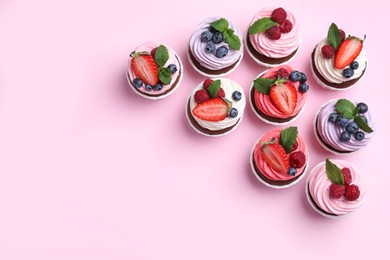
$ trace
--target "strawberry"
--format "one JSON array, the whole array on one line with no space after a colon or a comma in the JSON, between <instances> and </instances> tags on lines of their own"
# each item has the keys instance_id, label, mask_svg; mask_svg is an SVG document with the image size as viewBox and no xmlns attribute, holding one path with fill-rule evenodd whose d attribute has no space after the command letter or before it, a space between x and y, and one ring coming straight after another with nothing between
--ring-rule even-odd
<instances>
[{"instance_id":1,"label":"strawberry","mask_svg":"<svg viewBox=\"0 0 390 260\"><path fill-rule=\"evenodd\" d=\"M289 170L290 166L289 167L288 157L282 145L281 145L277 142L272 142L274 143L267 142L269 143L262 144L260 153L261 157L266 163L269 167L278 172L287 175Z\"/></svg>"},{"instance_id":2,"label":"strawberry","mask_svg":"<svg viewBox=\"0 0 390 260\"><path fill-rule=\"evenodd\" d=\"M228 103L221 98L216 98L207 100L202 103L198 104L192 111L194 115L195 116L200 119L207 121L215 122L224 120L228 115L230 110L230 107Z\"/></svg>"},{"instance_id":3,"label":"strawberry","mask_svg":"<svg viewBox=\"0 0 390 260\"><path fill-rule=\"evenodd\" d=\"M270 97L271 101L278 110L284 114L288 115L292 114L296 107L297 103L297 97L298 99L297 91L295 87L292 83L288 81L283 80L275 83L270 89Z\"/></svg>"},{"instance_id":4,"label":"strawberry","mask_svg":"<svg viewBox=\"0 0 390 260\"><path fill-rule=\"evenodd\" d=\"M360 39L356 37L350 36L341 43L336 53L335 59L334 62L334 66L338 69L343 69L354 61L360 53L363 47L363 40Z\"/></svg>"},{"instance_id":5,"label":"strawberry","mask_svg":"<svg viewBox=\"0 0 390 260\"><path fill-rule=\"evenodd\" d=\"M138 77L146 84L150 84L148 85L155 86L158 82L159 78L158 77L158 66L153 57L154 56L152 56L145 52L135 52L131 54L132 59L131 61L131 65L132 69L137 77Z\"/></svg>"}]
</instances>

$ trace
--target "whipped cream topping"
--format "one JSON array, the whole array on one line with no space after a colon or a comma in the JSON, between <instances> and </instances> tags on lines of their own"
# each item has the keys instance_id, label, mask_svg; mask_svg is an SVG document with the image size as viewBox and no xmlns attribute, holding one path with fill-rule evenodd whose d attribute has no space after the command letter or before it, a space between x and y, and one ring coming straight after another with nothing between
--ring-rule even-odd
<instances>
[{"instance_id":1,"label":"whipped cream topping","mask_svg":"<svg viewBox=\"0 0 390 260\"><path fill-rule=\"evenodd\" d=\"M274 129L264 134L257 143L254 150L254 157L255 163L257 167L262 174L269 179L277 181L284 181L289 180L295 178L303 173L305 169L306 165L298 169L296 175L292 176L278 172L271 168L261 157L261 142L268 142L274 137L276 138L276 142L279 142L280 132L284 129ZM296 151L301 151L305 154L307 163L308 159L308 150L307 146L300 135L298 135L297 140L298 145ZM291 153L287 155L290 156Z\"/></svg>"},{"instance_id":2,"label":"whipped cream topping","mask_svg":"<svg viewBox=\"0 0 390 260\"><path fill-rule=\"evenodd\" d=\"M196 121L204 128L214 131L224 129L235 125L238 121L243 116L244 110L246 104L246 100L245 95L240 85L238 85L235 81L225 78L216 78L212 80L221 80L221 86L225 93L225 98L230 101L232 101L232 107L238 109L238 115L234 118L228 117L221 121L215 122L206 121L198 118L194 116L192 112L194 108L198 105L194 99L194 95L196 91L203 88L203 81L194 89L190 97L190 109L193 116ZM233 91L238 91L242 93L242 98L238 101L234 101L232 98Z\"/></svg>"},{"instance_id":3,"label":"whipped cream topping","mask_svg":"<svg viewBox=\"0 0 390 260\"><path fill-rule=\"evenodd\" d=\"M366 68L367 57L364 48L363 48L358 56L355 60L359 63L359 68L356 70L354 70L354 75L348 79L343 76L343 69L338 69L334 67L334 57L328 59L323 56L321 49L323 46L328 44L327 39L325 39L316 46L314 56L314 63L316 67L319 72L328 82L340 84L344 82L352 80L360 77ZM350 66L345 66L348 67Z\"/></svg>"},{"instance_id":4,"label":"whipped cream topping","mask_svg":"<svg viewBox=\"0 0 390 260\"><path fill-rule=\"evenodd\" d=\"M265 32L254 34L249 34L249 38L250 42L256 51L265 56L272 58L282 58L287 56L297 50L300 44L300 26L292 13L286 10L287 15L287 19L290 20L293 26L291 31L287 33L282 33L280 40L272 40L267 37ZM259 19L266 17L270 17L273 11L277 7L269 7L263 9L256 13L253 19L250 24L251 25Z\"/></svg>"},{"instance_id":5,"label":"whipped cream topping","mask_svg":"<svg viewBox=\"0 0 390 260\"><path fill-rule=\"evenodd\" d=\"M164 67L166 67L171 64L175 64L177 69L176 73L172 75L172 79L170 84L168 85L163 84L163 88L159 91L151 90L153 91L146 91L144 87L138 88L139 91L152 95L158 95L165 92L171 88L181 73L181 69L182 69L178 60L176 56L178 56L175 51L164 44L163 44L167 49L168 50L169 58L165 64ZM148 42L138 47L133 51L138 52L146 52L151 53L152 50L159 47L162 44L153 42ZM128 72L129 78L131 82L137 77L132 69L131 65L131 61L132 59L130 56L128 63Z\"/></svg>"},{"instance_id":6,"label":"whipped cream topping","mask_svg":"<svg viewBox=\"0 0 390 260\"><path fill-rule=\"evenodd\" d=\"M343 127L329 121L329 115L334 112L336 112L336 104L339 99L335 99L330 101L325 104L320 109L317 116L316 128L321 139L327 144L336 150L341 151L348 152L352 152L360 149L368 145L372 138L375 133L375 123L369 109L364 115L367 118L368 124L374 131L374 132L370 133L365 133L365 138L360 141L356 140L353 135L349 141L345 142L340 141L340 136L343 131L345 131ZM349 100L356 105L360 102Z\"/></svg>"},{"instance_id":7,"label":"whipped cream topping","mask_svg":"<svg viewBox=\"0 0 390 260\"><path fill-rule=\"evenodd\" d=\"M291 115L287 115L283 113L275 107L271 100L269 95L263 94L257 91L254 91L254 96L255 106L265 114L272 117L277 118L286 118L297 115L301 110L305 104L307 97L307 93L302 93L298 91L299 82L290 82L295 86L297 90L298 95L296 107ZM270 78L275 76L277 72L280 68L284 68L290 73L294 70L289 66L285 65L270 69L264 72L257 77Z\"/></svg>"},{"instance_id":8,"label":"whipped cream topping","mask_svg":"<svg viewBox=\"0 0 390 260\"><path fill-rule=\"evenodd\" d=\"M331 162L337 165L341 169L345 167L349 168L351 170L352 180L352 184L358 185L360 192L360 197L355 201L348 201L343 197L339 199L331 199L329 196L329 189L332 182L328 178L326 173L326 169L325 162L322 162L315 167L310 174L307 181L310 194L312 197L316 205L327 213L332 214L339 216L347 214L353 211L362 205L366 198L367 186L365 180L361 176L359 171L350 163L343 160L331 159Z\"/></svg>"},{"instance_id":9,"label":"whipped cream topping","mask_svg":"<svg viewBox=\"0 0 390 260\"><path fill-rule=\"evenodd\" d=\"M216 46L217 48L221 46L226 46L229 51L225 57L221 58L216 57L215 54L205 52L206 42L201 42L200 38L203 31L208 31L211 23L222 18L220 17L210 17L199 24L197 28L193 33L190 39L189 46L192 54L197 61L204 67L211 70L219 70L227 67L232 65L239 60L239 58L243 55L243 51L242 34L239 28L234 25L229 21L229 28L233 30L235 34L240 38L241 44L241 48L237 51L229 48L228 44L224 41Z\"/></svg>"}]
</instances>

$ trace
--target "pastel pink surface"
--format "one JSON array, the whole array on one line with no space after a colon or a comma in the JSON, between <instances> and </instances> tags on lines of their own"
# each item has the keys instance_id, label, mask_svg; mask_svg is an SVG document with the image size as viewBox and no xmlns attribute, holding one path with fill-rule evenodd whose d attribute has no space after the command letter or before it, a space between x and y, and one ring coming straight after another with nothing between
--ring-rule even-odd
<instances>
[{"instance_id":1,"label":"pastel pink surface","mask_svg":"<svg viewBox=\"0 0 390 260\"><path fill-rule=\"evenodd\" d=\"M0 5L0 117L1 121L0 150L0 260L150 259L311 259L351 258L364 259L387 255L387 236L390 232L389 176L386 164L389 144L388 101L390 90L383 82L383 75L387 75L386 40L382 28L377 26L376 17L386 17L386 8L378 8L376 4L329 0L319 6L317 1L248 1L237 6L223 1L199 1L192 3L171 0L139 2L121 0L103 1L1 0ZM259 121L248 105L241 126L227 136L212 139L196 134L187 122L183 108L190 91L204 78L193 70L186 57L189 37L199 21L214 15L227 16L244 32L255 12L266 6L284 6L293 12L301 24L302 42L299 55L289 64L306 72L311 89L304 113L295 122L310 151L310 169L325 158L334 156L324 150L316 141L311 128L316 110L329 99L341 97L360 99L367 103L377 119L377 134L368 147L357 153L343 158L357 166L367 179L370 192L364 205L351 216L335 220L325 218L314 212L306 200L303 181L288 189L276 190L265 187L252 174L248 159L251 148L258 137L274 127ZM325 36L331 21L357 36L366 34L365 48L370 61L366 73L356 88L340 92L325 91L315 83L310 72L309 59L314 46ZM165 99L153 102L138 96L129 89L124 73L130 51L146 41L165 42L183 58L184 76L180 89ZM259 66L245 53L242 63L229 77L239 83L247 94L252 81L264 68Z\"/></svg>"}]
</instances>

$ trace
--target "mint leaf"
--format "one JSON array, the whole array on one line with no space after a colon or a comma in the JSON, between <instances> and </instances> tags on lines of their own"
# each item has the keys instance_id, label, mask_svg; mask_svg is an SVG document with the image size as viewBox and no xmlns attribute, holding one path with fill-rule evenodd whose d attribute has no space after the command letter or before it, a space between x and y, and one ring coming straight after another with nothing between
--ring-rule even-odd
<instances>
[{"instance_id":1,"label":"mint leaf","mask_svg":"<svg viewBox=\"0 0 390 260\"><path fill-rule=\"evenodd\" d=\"M328 159L326 161L326 172L327 176L331 182L340 185L344 185L344 177L339 167L333 163Z\"/></svg>"},{"instance_id":2,"label":"mint leaf","mask_svg":"<svg viewBox=\"0 0 390 260\"><path fill-rule=\"evenodd\" d=\"M159 67L163 67L169 58L168 50L167 49L164 45L160 45L157 49L155 53L155 57L154 58L156 62Z\"/></svg>"},{"instance_id":3,"label":"mint leaf","mask_svg":"<svg viewBox=\"0 0 390 260\"><path fill-rule=\"evenodd\" d=\"M166 85L170 84L170 83L172 79L172 73L169 69L164 67L160 67L158 70L158 77L161 82Z\"/></svg>"},{"instance_id":4,"label":"mint leaf","mask_svg":"<svg viewBox=\"0 0 390 260\"><path fill-rule=\"evenodd\" d=\"M255 79L254 82L254 86L257 91L263 94L268 95L269 95L270 90L271 86L275 83L275 80L266 78L258 77L260 78Z\"/></svg>"},{"instance_id":5,"label":"mint leaf","mask_svg":"<svg viewBox=\"0 0 390 260\"><path fill-rule=\"evenodd\" d=\"M360 115L357 115L354 119L354 121L358 124L359 128L363 130L364 132L368 133L372 133L373 131L373 130L367 123Z\"/></svg>"},{"instance_id":6,"label":"mint leaf","mask_svg":"<svg viewBox=\"0 0 390 260\"><path fill-rule=\"evenodd\" d=\"M217 31L222 32L226 31L228 28L229 24L227 20L223 18L222 18L218 20L213 22L210 24L211 26L212 27L217 30Z\"/></svg>"},{"instance_id":7,"label":"mint leaf","mask_svg":"<svg viewBox=\"0 0 390 260\"><path fill-rule=\"evenodd\" d=\"M236 50L240 50L241 46L241 42L239 37L238 36L233 33L235 32L230 33L226 31L225 33L224 31L224 39L231 49Z\"/></svg>"},{"instance_id":8,"label":"mint leaf","mask_svg":"<svg viewBox=\"0 0 390 260\"><path fill-rule=\"evenodd\" d=\"M250 33L248 34L254 34L262 32L272 27L273 26L278 25L278 23L274 21L267 17L262 17L264 18L259 19L252 24L249 28L248 32Z\"/></svg>"},{"instance_id":9,"label":"mint leaf","mask_svg":"<svg viewBox=\"0 0 390 260\"><path fill-rule=\"evenodd\" d=\"M281 131L280 135L279 142L283 147L285 149L286 153L290 153L294 144L296 141L298 134L298 128L296 127L289 127Z\"/></svg>"},{"instance_id":10,"label":"mint leaf","mask_svg":"<svg viewBox=\"0 0 390 260\"><path fill-rule=\"evenodd\" d=\"M212 82L207 89L208 92L211 98L213 98L217 97L218 92L221 86L221 80L216 80Z\"/></svg>"},{"instance_id":11,"label":"mint leaf","mask_svg":"<svg viewBox=\"0 0 390 260\"><path fill-rule=\"evenodd\" d=\"M328 43L336 50L338 49L342 41L342 38L338 28L336 24L334 23L332 23L328 30L327 39Z\"/></svg>"},{"instance_id":12,"label":"mint leaf","mask_svg":"<svg viewBox=\"0 0 390 260\"><path fill-rule=\"evenodd\" d=\"M358 110L357 110L355 105L350 101L346 99L341 99L337 101L336 106L337 111L343 115L343 117L350 119L354 118L356 115Z\"/></svg>"}]
</instances>

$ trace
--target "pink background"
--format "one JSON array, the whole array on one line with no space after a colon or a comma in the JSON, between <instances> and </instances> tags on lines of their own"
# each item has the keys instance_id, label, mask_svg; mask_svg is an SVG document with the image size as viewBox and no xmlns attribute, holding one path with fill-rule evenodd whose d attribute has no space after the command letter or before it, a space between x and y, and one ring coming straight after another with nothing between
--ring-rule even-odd
<instances>
[{"instance_id":1,"label":"pink background","mask_svg":"<svg viewBox=\"0 0 390 260\"><path fill-rule=\"evenodd\" d=\"M100 1L0 0L0 134L0 260L55 259L266 259L272 256L279 259L306 259L314 255L316 259L371 258L374 254L387 256L390 212L389 168L386 164L389 144L388 125L389 86L386 82L389 72L387 37L377 17L387 18L386 9L370 1L363 5L356 1L239 1L236 7L226 1L199 0L189 4L184 1L130 1L121 0ZM311 209L304 194L305 177L298 185L285 190L273 190L259 183L250 170L249 155L251 147L260 136L272 127L258 120L248 105L242 123L237 130L224 137L212 139L199 135L189 126L184 113L186 99L192 89L205 78L195 72L189 64L185 53L191 32L203 19L213 15L221 15L234 21L244 32L255 11L270 5L281 5L294 12L301 25L303 40L299 54L290 65L307 73L311 87L306 109L295 123L309 146L311 159L310 169L331 155L317 144L313 135L312 122L316 110L327 100L338 97L364 99L376 116L378 124L375 138L365 150L344 158L356 164L368 179L370 189L367 203L350 217L336 220L324 218ZM343 92L333 92L319 88L310 76L309 57L314 45L324 37L331 22L335 22L347 31L362 37L367 34L365 45L369 59L367 73L357 87ZM135 47L150 39L171 45L182 57L185 73L182 85L171 97L155 102L141 98L128 88L124 73L128 55ZM237 70L228 77L239 82L247 93L252 80L263 70L246 54Z\"/></svg>"}]
</instances>

